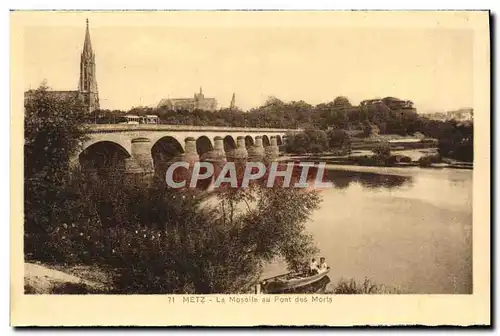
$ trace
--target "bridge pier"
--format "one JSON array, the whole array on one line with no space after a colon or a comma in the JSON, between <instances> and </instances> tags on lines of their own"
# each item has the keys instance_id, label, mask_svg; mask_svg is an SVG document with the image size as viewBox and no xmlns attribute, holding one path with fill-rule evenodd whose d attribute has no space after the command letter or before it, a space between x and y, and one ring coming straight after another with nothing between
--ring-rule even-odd
<instances>
[{"instance_id":1,"label":"bridge pier","mask_svg":"<svg viewBox=\"0 0 500 336\"><path fill-rule=\"evenodd\" d=\"M196 145L196 139L193 137L187 137L185 140L185 152L183 156L183 160L187 162L191 165L198 161L199 161L199 156L197 152Z\"/></svg>"},{"instance_id":2,"label":"bridge pier","mask_svg":"<svg viewBox=\"0 0 500 336\"><path fill-rule=\"evenodd\" d=\"M277 144L277 140L276 136L271 136L270 139L270 146L268 146L265 148L266 152L266 156L269 160L273 161L277 159L279 156L279 148Z\"/></svg>"},{"instance_id":3,"label":"bridge pier","mask_svg":"<svg viewBox=\"0 0 500 336\"><path fill-rule=\"evenodd\" d=\"M153 159L151 153L151 140L148 138L136 138L131 140L131 153L132 157L125 160L125 168L127 172L148 173L154 173L154 168Z\"/></svg>"},{"instance_id":4,"label":"bridge pier","mask_svg":"<svg viewBox=\"0 0 500 336\"><path fill-rule=\"evenodd\" d=\"M236 149L231 149L225 150L225 154L227 162L228 161L234 161L236 159L236 155L237 149L235 148Z\"/></svg>"},{"instance_id":5,"label":"bridge pier","mask_svg":"<svg viewBox=\"0 0 500 336\"><path fill-rule=\"evenodd\" d=\"M246 148L245 139L246 138L242 136L238 136L237 139L237 147L233 152L233 156L235 160L247 160L248 156L248 152Z\"/></svg>"},{"instance_id":6,"label":"bridge pier","mask_svg":"<svg viewBox=\"0 0 500 336\"><path fill-rule=\"evenodd\" d=\"M254 161L261 161L265 156L266 155L265 150L263 146L262 137L260 136L256 136L255 141L255 143L251 150L251 154L249 151L249 159L253 160Z\"/></svg>"},{"instance_id":7,"label":"bridge pier","mask_svg":"<svg viewBox=\"0 0 500 336\"><path fill-rule=\"evenodd\" d=\"M224 151L224 147L223 138L217 135L214 139L214 148L211 153L210 157L213 161L222 162L226 161L226 154Z\"/></svg>"}]
</instances>

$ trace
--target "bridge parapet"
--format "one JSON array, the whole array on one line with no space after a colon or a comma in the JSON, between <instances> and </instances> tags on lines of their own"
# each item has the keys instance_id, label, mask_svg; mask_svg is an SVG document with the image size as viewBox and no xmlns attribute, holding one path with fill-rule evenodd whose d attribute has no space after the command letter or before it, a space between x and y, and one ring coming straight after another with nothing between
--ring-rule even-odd
<instances>
[{"instance_id":1,"label":"bridge parapet","mask_svg":"<svg viewBox=\"0 0 500 336\"><path fill-rule=\"evenodd\" d=\"M136 125L126 124L86 124L88 133L97 133L120 132L135 131L160 132L169 131L212 132L221 132L225 133L230 132L236 132L263 133L261 132L270 133L279 133L298 132L302 129L291 129L269 128L236 127L203 126L185 125L152 124L140 124Z\"/></svg>"}]
</instances>

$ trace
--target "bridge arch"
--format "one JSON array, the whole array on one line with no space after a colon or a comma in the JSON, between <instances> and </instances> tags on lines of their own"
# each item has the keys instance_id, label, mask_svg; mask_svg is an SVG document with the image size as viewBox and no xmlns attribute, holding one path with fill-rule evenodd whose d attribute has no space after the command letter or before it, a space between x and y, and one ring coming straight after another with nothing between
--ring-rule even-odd
<instances>
[{"instance_id":1,"label":"bridge arch","mask_svg":"<svg viewBox=\"0 0 500 336\"><path fill-rule=\"evenodd\" d=\"M213 150L213 145L211 141L208 137L203 135L203 136L198 137L196 140L196 150L201 160L205 159Z\"/></svg>"},{"instance_id":2,"label":"bridge arch","mask_svg":"<svg viewBox=\"0 0 500 336\"><path fill-rule=\"evenodd\" d=\"M182 146L177 139L171 136L164 136L156 141L151 150L151 155L152 155L155 173L160 176L164 176L169 166L173 163L181 160L184 151Z\"/></svg>"},{"instance_id":3,"label":"bridge arch","mask_svg":"<svg viewBox=\"0 0 500 336\"><path fill-rule=\"evenodd\" d=\"M232 161L234 160L234 156L237 148L237 144L234 137L230 135L228 135L224 137L223 142L224 151L226 156L227 161Z\"/></svg>"},{"instance_id":4,"label":"bridge arch","mask_svg":"<svg viewBox=\"0 0 500 336\"><path fill-rule=\"evenodd\" d=\"M268 136L267 135L263 135L262 138L262 142L264 147L270 146L270 140Z\"/></svg>"},{"instance_id":5,"label":"bridge arch","mask_svg":"<svg viewBox=\"0 0 500 336\"><path fill-rule=\"evenodd\" d=\"M277 134L279 135L276 135L277 143L278 146L282 146L283 144L283 140L281 136L282 135Z\"/></svg>"},{"instance_id":6,"label":"bridge arch","mask_svg":"<svg viewBox=\"0 0 500 336\"><path fill-rule=\"evenodd\" d=\"M237 148L236 142L232 136L228 135L223 139L224 149L224 151L227 153Z\"/></svg>"},{"instance_id":7,"label":"bridge arch","mask_svg":"<svg viewBox=\"0 0 500 336\"><path fill-rule=\"evenodd\" d=\"M254 146L255 142L253 137L249 135L245 136L245 146L248 150L248 148L252 148Z\"/></svg>"},{"instance_id":8,"label":"bridge arch","mask_svg":"<svg viewBox=\"0 0 500 336\"><path fill-rule=\"evenodd\" d=\"M125 160L131 157L130 153L121 145L112 141L103 140L101 141L97 141L85 147L85 149L79 154L78 159L82 170L87 171L109 171L117 169L120 170L125 170Z\"/></svg>"}]
</instances>

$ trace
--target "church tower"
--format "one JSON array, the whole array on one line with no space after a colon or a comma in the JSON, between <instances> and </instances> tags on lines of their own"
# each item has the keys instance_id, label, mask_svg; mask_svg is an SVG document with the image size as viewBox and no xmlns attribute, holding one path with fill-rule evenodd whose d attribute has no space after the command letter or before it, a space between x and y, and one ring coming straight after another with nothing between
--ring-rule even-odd
<instances>
[{"instance_id":1,"label":"church tower","mask_svg":"<svg viewBox=\"0 0 500 336\"><path fill-rule=\"evenodd\" d=\"M84 103L89 112L99 109L98 89L95 71L95 55L92 49L89 30L89 23L87 18L86 23L86 29L83 50L81 54L80 71L80 77L78 90L83 98L84 99Z\"/></svg>"},{"instance_id":2,"label":"church tower","mask_svg":"<svg viewBox=\"0 0 500 336\"><path fill-rule=\"evenodd\" d=\"M232 110L234 110L236 108L235 97L235 93L233 93L232 98L230 103L230 107L228 107Z\"/></svg>"}]
</instances>

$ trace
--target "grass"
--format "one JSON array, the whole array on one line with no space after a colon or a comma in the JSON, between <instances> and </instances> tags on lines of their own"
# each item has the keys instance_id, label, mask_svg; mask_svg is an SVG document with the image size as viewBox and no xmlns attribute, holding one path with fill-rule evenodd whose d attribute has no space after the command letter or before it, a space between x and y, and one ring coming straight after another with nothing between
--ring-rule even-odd
<instances>
[{"instance_id":1,"label":"grass","mask_svg":"<svg viewBox=\"0 0 500 336\"><path fill-rule=\"evenodd\" d=\"M359 283L354 279L341 279L334 289L330 291L325 292L325 294L401 294L401 290L397 288L385 286L386 285L379 285L375 283L371 280L366 277L363 282Z\"/></svg>"}]
</instances>

